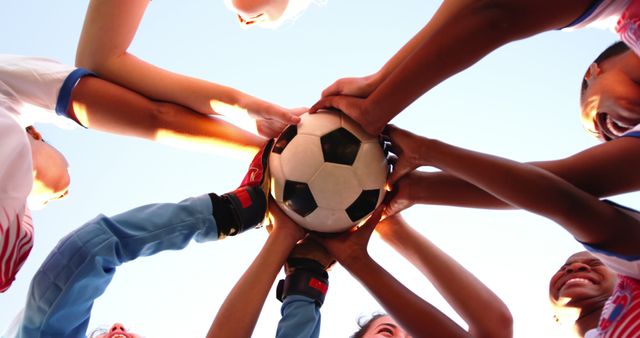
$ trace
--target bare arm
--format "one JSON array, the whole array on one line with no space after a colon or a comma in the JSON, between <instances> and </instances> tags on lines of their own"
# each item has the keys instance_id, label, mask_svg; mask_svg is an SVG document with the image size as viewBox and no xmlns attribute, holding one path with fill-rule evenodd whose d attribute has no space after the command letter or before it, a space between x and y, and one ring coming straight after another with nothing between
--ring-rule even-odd
<instances>
[{"instance_id":1,"label":"bare arm","mask_svg":"<svg viewBox=\"0 0 640 338\"><path fill-rule=\"evenodd\" d=\"M171 72L155 66L138 58L127 51L134 37L149 2L148 0L90 0L76 55L76 65L93 71L105 79L138 92L145 96L156 100L176 103L203 114L216 114L215 108L222 104L243 109L255 117L287 123L296 123L300 120L289 110L266 102L229 87Z\"/></svg>"},{"instance_id":2,"label":"bare arm","mask_svg":"<svg viewBox=\"0 0 640 338\"><path fill-rule=\"evenodd\" d=\"M192 147L200 147L204 149L221 148L229 148L253 154L266 140L215 117L210 117L197 113L190 109L171 103L153 101L135 92L96 77L83 77L72 92L72 99L68 112L71 116L75 115L85 127L112 133L143 138L151 140L176 144L188 143Z\"/></svg>"},{"instance_id":3,"label":"bare arm","mask_svg":"<svg viewBox=\"0 0 640 338\"><path fill-rule=\"evenodd\" d=\"M297 241L304 236L304 231L284 215L273 202L271 212L277 215L277 223L257 257L233 288L218 312L206 337L224 338L231 337L251 337L254 328L267 295L280 269L283 265L288 255L294 247Z\"/></svg>"},{"instance_id":4,"label":"bare arm","mask_svg":"<svg viewBox=\"0 0 640 338\"><path fill-rule=\"evenodd\" d=\"M405 132L395 134L394 145L395 151L399 151L400 160L391 179L398 180L394 188L397 189L397 196L390 203L391 213L396 213L414 204L434 204L481 208L502 209L515 207L480 188L448 172L423 172L413 171L422 161L413 150L425 146L418 144L424 138ZM640 140L630 137L624 137L594 146L564 159L534 162L530 164L548 171L590 194L599 198L640 190L640 178L633 169L640 166L640 158L627 155L637 152L640 145Z\"/></svg>"},{"instance_id":5,"label":"bare arm","mask_svg":"<svg viewBox=\"0 0 640 338\"><path fill-rule=\"evenodd\" d=\"M469 326L469 331L472 337L486 337L490 338L511 337L513 321L510 312L506 306L496 295L471 273L426 238L409 226L398 214L384 220L377 226L376 230L386 242L420 270L432 283L447 301Z\"/></svg>"},{"instance_id":6,"label":"bare arm","mask_svg":"<svg viewBox=\"0 0 640 338\"><path fill-rule=\"evenodd\" d=\"M637 242L640 238L640 225L638 220L628 214L602 201L590 194L548 171L535 166L452 146L439 141L418 137L416 139L421 145L412 157L422 165L434 166L474 185L484 190L507 203L551 219L561 225L579 240L613 252L628 255L636 255L640 252L637 247ZM608 143L615 144L629 152L617 156L628 158L640 148L640 140L625 137ZM634 178L628 162L623 168L609 168L608 176L629 175L628 187L637 187L638 178ZM391 127L391 138L409 134L405 131Z\"/></svg>"},{"instance_id":7,"label":"bare arm","mask_svg":"<svg viewBox=\"0 0 640 338\"><path fill-rule=\"evenodd\" d=\"M377 209L365 225L359 228L335 237L317 237L329 252L374 296L383 307L402 327L405 331L416 337L469 337L468 333L440 311L407 288L379 265L369 256L367 249L369 238L379 219L382 209Z\"/></svg>"},{"instance_id":8,"label":"bare arm","mask_svg":"<svg viewBox=\"0 0 640 338\"><path fill-rule=\"evenodd\" d=\"M447 78L467 68L491 52L504 44L542 32L563 27L581 15L591 4L593 0L561 1L547 0L539 1L517 0L445 0L427 25L381 69L383 80L377 80L381 83L364 99L343 96L325 97L311 109L334 107L342 110L364 126L369 133L378 134L389 121L420 96Z\"/></svg>"}]
</instances>

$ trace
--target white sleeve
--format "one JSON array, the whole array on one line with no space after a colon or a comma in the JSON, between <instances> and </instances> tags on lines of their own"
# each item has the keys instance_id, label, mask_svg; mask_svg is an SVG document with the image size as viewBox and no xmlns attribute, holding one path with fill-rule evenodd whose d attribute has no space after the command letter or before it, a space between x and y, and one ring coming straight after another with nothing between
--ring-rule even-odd
<instances>
[{"instance_id":1,"label":"white sleeve","mask_svg":"<svg viewBox=\"0 0 640 338\"><path fill-rule=\"evenodd\" d=\"M53 112L55 109L60 89L64 81L67 77L75 68L46 58L9 55L0 55L0 81L4 83L13 90L21 102L36 106Z\"/></svg>"}]
</instances>

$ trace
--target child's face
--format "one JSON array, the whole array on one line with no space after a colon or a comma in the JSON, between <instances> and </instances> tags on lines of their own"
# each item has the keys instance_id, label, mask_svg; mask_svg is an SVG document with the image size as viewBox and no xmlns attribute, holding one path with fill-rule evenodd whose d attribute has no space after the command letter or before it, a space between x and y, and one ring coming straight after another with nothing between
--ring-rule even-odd
<instances>
[{"instance_id":1,"label":"child's face","mask_svg":"<svg viewBox=\"0 0 640 338\"><path fill-rule=\"evenodd\" d=\"M606 60L599 64L592 64L585 76L588 86L581 101L582 117L588 128L598 134L600 138L606 141L617 138L640 123L640 59L633 51L629 51Z\"/></svg>"},{"instance_id":2,"label":"child's face","mask_svg":"<svg viewBox=\"0 0 640 338\"><path fill-rule=\"evenodd\" d=\"M240 23L244 26L250 26L256 24L266 24L278 20L282 15L288 6L289 0L231 0L230 5L236 12Z\"/></svg>"},{"instance_id":3,"label":"child's face","mask_svg":"<svg viewBox=\"0 0 640 338\"><path fill-rule=\"evenodd\" d=\"M115 323L108 331L95 337L96 338L139 338L140 336L134 333L129 333L123 325L119 323Z\"/></svg>"},{"instance_id":4,"label":"child's face","mask_svg":"<svg viewBox=\"0 0 640 338\"><path fill-rule=\"evenodd\" d=\"M373 321L366 332L364 333L363 338L410 338L410 335L401 328L395 321L392 317L386 315L377 318Z\"/></svg>"},{"instance_id":5,"label":"child's face","mask_svg":"<svg viewBox=\"0 0 640 338\"><path fill-rule=\"evenodd\" d=\"M43 141L42 137L32 126L27 129L32 152L33 171L34 181L32 190L28 198L29 207L33 209L37 209L42 207L50 201L63 198L67 195L70 183L70 177L68 171L68 164L64 156L52 146Z\"/></svg>"},{"instance_id":6,"label":"child's face","mask_svg":"<svg viewBox=\"0 0 640 338\"><path fill-rule=\"evenodd\" d=\"M605 301L610 297L617 282L617 277L615 273L608 268L598 259L589 253L585 251L571 255L550 280L549 293L551 301L556 305L570 307L583 308L593 304L598 304Z\"/></svg>"}]
</instances>

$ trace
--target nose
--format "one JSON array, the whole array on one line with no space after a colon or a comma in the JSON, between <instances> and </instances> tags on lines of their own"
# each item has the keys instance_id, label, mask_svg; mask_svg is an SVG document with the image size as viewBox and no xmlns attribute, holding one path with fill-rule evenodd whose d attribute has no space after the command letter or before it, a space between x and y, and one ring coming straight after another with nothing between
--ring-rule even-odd
<instances>
[{"instance_id":1,"label":"nose","mask_svg":"<svg viewBox=\"0 0 640 338\"><path fill-rule=\"evenodd\" d=\"M589 266L589 265L579 262L574 262L566 267L565 272L568 273L587 272L591 270Z\"/></svg>"},{"instance_id":2,"label":"nose","mask_svg":"<svg viewBox=\"0 0 640 338\"><path fill-rule=\"evenodd\" d=\"M112 333L117 332L126 333L126 329L124 327L121 323L116 323L111 327L110 332Z\"/></svg>"}]
</instances>

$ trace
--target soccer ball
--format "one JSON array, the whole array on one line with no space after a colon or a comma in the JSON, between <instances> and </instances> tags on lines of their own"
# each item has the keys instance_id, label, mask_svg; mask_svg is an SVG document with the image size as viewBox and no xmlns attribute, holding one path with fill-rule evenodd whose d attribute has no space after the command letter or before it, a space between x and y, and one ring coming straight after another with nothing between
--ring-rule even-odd
<instances>
[{"instance_id":1,"label":"soccer ball","mask_svg":"<svg viewBox=\"0 0 640 338\"><path fill-rule=\"evenodd\" d=\"M300 124L288 126L277 139L269 158L271 177L271 194L285 213L301 226L313 231L328 232L340 232L360 223L380 204L385 194L385 185L389 169L384 153L378 138L368 134L357 124L342 112L322 110L316 113L302 115Z\"/></svg>"}]
</instances>

